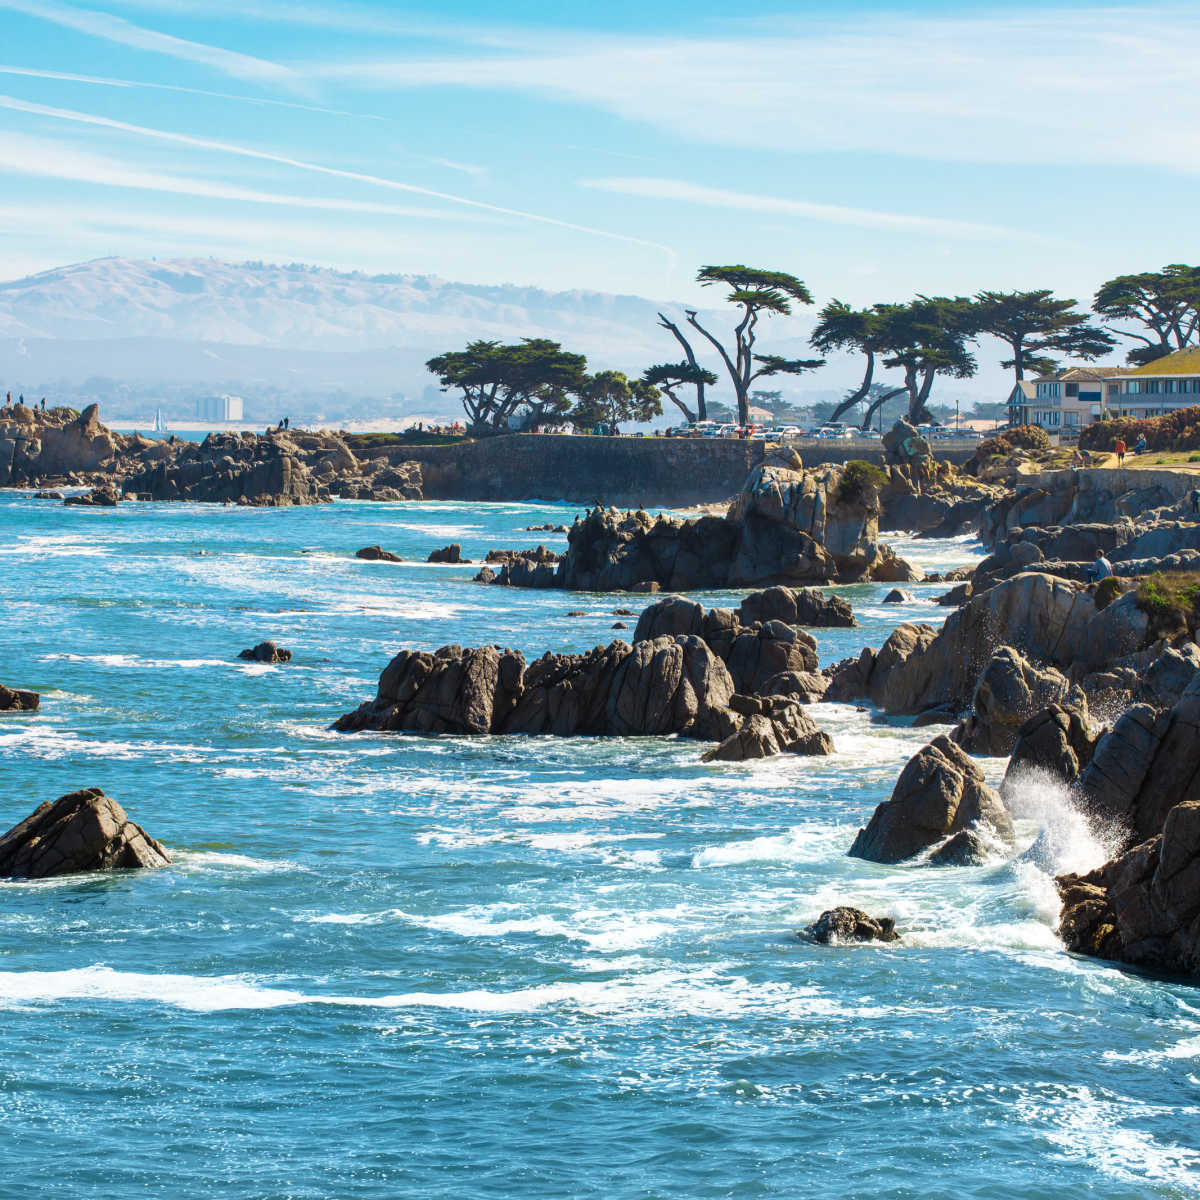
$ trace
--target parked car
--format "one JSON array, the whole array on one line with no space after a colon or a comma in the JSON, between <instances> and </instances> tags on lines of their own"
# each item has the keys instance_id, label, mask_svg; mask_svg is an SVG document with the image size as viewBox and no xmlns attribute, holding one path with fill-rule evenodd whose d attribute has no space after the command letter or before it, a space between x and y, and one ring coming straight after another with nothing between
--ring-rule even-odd
<instances>
[{"instance_id":1,"label":"parked car","mask_svg":"<svg viewBox=\"0 0 1200 1200\"><path fill-rule=\"evenodd\" d=\"M882 435L878 430L860 430L856 432L855 436L862 440L881 440Z\"/></svg>"}]
</instances>

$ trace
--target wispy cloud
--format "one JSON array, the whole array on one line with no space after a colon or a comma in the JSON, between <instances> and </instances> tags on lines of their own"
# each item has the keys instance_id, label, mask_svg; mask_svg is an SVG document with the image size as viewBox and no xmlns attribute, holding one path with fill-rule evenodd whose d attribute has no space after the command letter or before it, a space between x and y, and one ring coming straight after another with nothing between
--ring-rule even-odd
<instances>
[{"instance_id":1,"label":"wispy cloud","mask_svg":"<svg viewBox=\"0 0 1200 1200\"><path fill-rule=\"evenodd\" d=\"M308 69L314 76L360 86L392 89L438 86L523 92L598 109L691 141L788 152L855 151L944 161L1043 164L1149 165L1175 170L1200 171L1200 140L1195 121L1195 63L1200 53L1200 10L1170 3L1122 7L1007 10L994 15L964 14L937 18L881 14L847 20L774 21L770 31L713 36L538 36L522 51L314 63Z\"/></svg>"},{"instance_id":2,"label":"wispy cloud","mask_svg":"<svg viewBox=\"0 0 1200 1200\"><path fill-rule=\"evenodd\" d=\"M474 199L364 173L345 170L224 141L182 134L119 121L97 115L24 101L7 95L0 95L0 108L116 131L163 142L276 164L325 176L426 197L478 210L662 251L671 264L676 256L671 248L648 240Z\"/></svg>"},{"instance_id":3,"label":"wispy cloud","mask_svg":"<svg viewBox=\"0 0 1200 1200\"><path fill-rule=\"evenodd\" d=\"M876 210L811 202L729 190L673 179L637 177L580 180L581 187L651 199L698 204L747 212L771 213L824 223L887 231L951 238L1011 241L1015 238L1043 242L1053 240L1041 235L1000 226L948 218L926 217Z\"/></svg>"},{"instance_id":4,"label":"wispy cloud","mask_svg":"<svg viewBox=\"0 0 1200 1200\"><path fill-rule=\"evenodd\" d=\"M407 206L344 198L306 196L260 190L191 176L175 171L156 170L106 155L79 149L63 141L0 131L0 174L60 179L126 189L165 193L188 197L293 208L431 220L495 221L499 218L472 210Z\"/></svg>"},{"instance_id":5,"label":"wispy cloud","mask_svg":"<svg viewBox=\"0 0 1200 1200\"><path fill-rule=\"evenodd\" d=\"M123 18L98 11L75 8L49 0L0 0L0 8L18 12L94 37L135 49L164 55L205 65L229 76L261 84L295 87L302 83L301 77L289 67L239 52L183 39L136 25Z\"/></svg>"},{"instance_id":6,"label":"wispy cloud","mask_svg":"<svg viewBox=\"0 0 1200 1200\"><path fill-rule=\"evenodd\" d=\"M50 80L123 89L147 89L241 102L259 106L274 107L377 121L387 120L384 116L263 97L258 97L149 81L121 79L7 65L0 65L0 75ZM1 8L5 0L0 0Z\"/></svg>"}]
</instances>

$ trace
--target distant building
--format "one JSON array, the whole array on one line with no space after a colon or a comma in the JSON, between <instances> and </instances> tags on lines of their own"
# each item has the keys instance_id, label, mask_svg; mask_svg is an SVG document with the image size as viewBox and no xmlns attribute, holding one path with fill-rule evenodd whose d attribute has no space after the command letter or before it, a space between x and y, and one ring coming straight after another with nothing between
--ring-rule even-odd
<instances>
[{"instance_id":1,"label":"distant building","mask_svg":"<svg viewBox=\"0 0 1200 1200\"><path fill-rule=\"evenodd\" d=\"M1017 382L1010 393L1007 402L1010 425L1034 424L1052 433L1083 428L1112 412L1121 378L1130 373L1131 369L1116 367L1084 367L1070 369L1055 375Z\"/></svg>"},{"instance_id":2,"label":"distant building","mask_svg":"<svg viewBox=\"0 0 1200 1200\"><path fill-rule=\"evenodd\" d=\"M241 397L226 395L216 397L205 397L197 400L197 416L201 421L236 422L244 420L244 402Z\"/></svg>"},{"instance_id":3,"label":"distant building","mask_svg":"<svg viewBox=\"0 0 1200 1200\"><path fill-rule=\"evenodd\" d=\"M1193 347L1172 353L1145 365L1124 372L1120 378L1113 381L1113 392L1106 398L1110 416L1140 418L1157 417L1181 409L1200 405L1200 348Z\"/></svg>"}]
</instances>

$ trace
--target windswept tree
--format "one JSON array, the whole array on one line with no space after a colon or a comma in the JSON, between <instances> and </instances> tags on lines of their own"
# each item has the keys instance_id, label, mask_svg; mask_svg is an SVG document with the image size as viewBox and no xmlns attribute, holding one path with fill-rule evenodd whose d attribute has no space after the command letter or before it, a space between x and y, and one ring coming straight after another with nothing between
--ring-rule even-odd
<instances>
[{"instance_id":1,"label":"windswept tree","mask_svg":"<svg viewBox=\"0 0 1200 1200\"><path fill-rule=\"evenodd\" d=\"M1057 356L1092 360L1106 353L1116 345L1116 339L1090 321L1088 316L1077 311L1075 299L1055 299L1050 289L1021 292L982 291L976 297L977 326L980 332L989 334L1008 345L1012 357L1001 362L1002 367L1013 369L1016 381L1024 380L1026 371L1036 374L1049 374L1058 368Z\"/></svg>"},{"instance_id":2,"label":"windswept tree","mask_svg":"<svg viewBox=\"0 0 1200 1200\"><path fill-rule=\"evenodd\" d=\"M878 305L875 309L881 320L881 345L885 355L882 365L903 371L904 388L908 395L908 419L916 424L929 420L928 402L934 382L939 375L960 379L971 378L977 371L977 361L966 347L979 333L977 305L967 297L919 297L905 304Z\"/></svg>"},{"instance_id":3,"label":"windswept tree","mask_svg":"<svg viewBox=\"0 0 1200 1200\"><path fill-rule=\"evenodd\" d=\"M585 356L564 351L560 344L546 339L524 339L515 345L481 340L470 343L464 351L450 352L428 360L426 366L438 379L444 392L460 388L469 431L478 437L549 424L560 424L569 418L573 397L578 395L587 378Z\"/></svg>"},{"instance_id":4,"label":"windswept tree","mask_svg":"<svg viewBox=\"0 0 1200 1200\"><path fill-rule=\"evenodd\" d=\"M756 328L760 315L790 315L794 304L812 304L812 298L805 284L790 274L735 265L731 266L703 266L696 277L703 286L726 286L729 290L725 300L741 310L741 317L733 332L733 345L730 349L698 322L696 310L687 310L687 320L717 351L725 365L735 392L740 424L749 424L749 395L752 383L759 379L783 374L796 375L823 365L824 360L803 360L755 354Z\"/></svg>"},{"instance_id":5,"label":"windswept tree","mask_svg":"<svg viewBox=\"0 0 1200 1200\"><path fill-rule=\"evenodd\" d=\"M690 342L677 325L664 314L659 312L659 325L672 333L684 352L686 363L693 376L683 382L694 382L696 397L696 416L688 419L703 421L708 420L705 388L716 383L716 376L700 366ZM680 401L672 394L667 392L673 402L679 405ZM684 407L685 414L689 411Z\"/></svg>"},{"instance_id":6,"label":"windswept tree","mask_svg":"<svg viewBox=\"0 0 1200 1200\"><path fill-rule=\"evenodd\" d=\"M839 351L861 354L865 359L863 376L858 386L850 391L836 406L828 419L836 421L871 396L878 356L884 347L881 337L883 325L880 315L876 309L857 310L835 298L822 309L809 343L823 354Z\"/></svg>"},{"instance_id":7,"label":"windswept tree","mask_svg":"<svg viewBox=\"0 0 1200 1200\"><path fill-rule=\"evenodd\" d=\"M1097 292L1093 302L1094 311L1111 321L1129 322L1141 326L1144 332L1110 326L1118 335L1143 343L1127 352L1128 362L1143 364L1194 344L1200 331L1200 268L1183 264L1171 264L1156 272L1145 272L1118 276L1104 283Z\"/></svg>"},{"instance_id":8,"label":"windswept tree","mask_svg":"<svg viewBox=\"0 0 1200 1200\"><path fill-rule=\"evenodd\" d=\"M620 423L624 421L644 423L663 413L659 390L644 379L629 380L621 371L607 370L599 372L585 380L580 388L577 401L570 415L572 422L578 427L590 428L599 425L607 426L614 433L618 432Z\"/></svg>"},{"instance_id":9,"label":"windswept tree","mask_svg":"<svg viewBox=\"0 0 1200 1200\"><path fill-rule=\"evenodd\" d=\"M686 362L656 364L644 370L641 380L644 384L659 389L682 412L686 420L692 423L705 419L704 388L717 383L717 376L709 370ZM677 393L678 389L694 384L696 391L696 409L691 409Z\"/></svg>"}]
</instances>

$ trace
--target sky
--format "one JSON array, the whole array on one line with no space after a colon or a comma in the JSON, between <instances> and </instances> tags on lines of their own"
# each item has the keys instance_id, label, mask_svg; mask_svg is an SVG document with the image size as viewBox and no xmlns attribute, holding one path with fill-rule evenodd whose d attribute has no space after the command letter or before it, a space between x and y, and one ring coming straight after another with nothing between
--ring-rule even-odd
<instances>
[{"instance_id":1,"label":"sky","mask_svg":"<svg viewBox=\"0 0 1200 1200\"><path fill-rule=\"evenodd\" d=\"M1043 287L1085 299L1110 275L1197 259L1196 192L1200 177L1200 8L1193 4L872 3L862 0L727 5L709 0L586 3L456 0L414 5L326 0L108 0L97 7L47 0L0 0L0 279L108 255L300 261L364 272L427 273L470 282L592 289L713 303L693 282L699 264L741 262L800 275L820 302L902 300L914 294Z\"/></svg>"}]
</instances>

